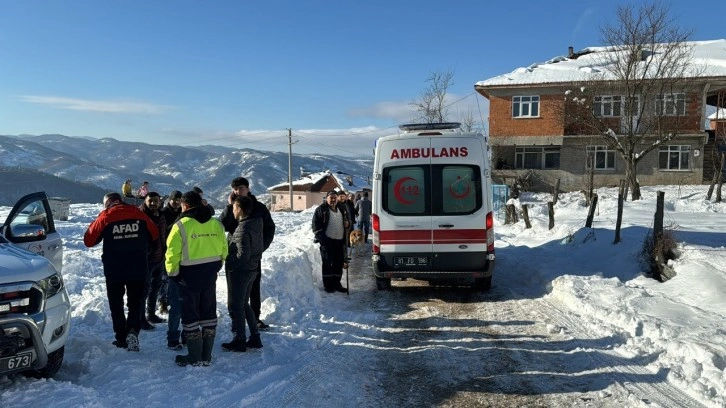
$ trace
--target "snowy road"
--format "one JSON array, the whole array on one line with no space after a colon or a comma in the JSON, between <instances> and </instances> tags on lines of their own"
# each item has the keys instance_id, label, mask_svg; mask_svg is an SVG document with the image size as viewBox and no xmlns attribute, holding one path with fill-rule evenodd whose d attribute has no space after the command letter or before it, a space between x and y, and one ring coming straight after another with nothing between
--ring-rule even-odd
<instances>
[{"instance_id":1,"label":"snowy road","mask_svg":"<svg viewBox=\"0 0 726 408\"><path fill-rule=\"evenodd\" d=\"M83 245L83 232L98 213L100 204L72 204L72 219L56 224L64 238L64 280L73 306L71 331L62 368L53 380L0 376L0 406L109 407L387 407L410 406L443 407L491 406L496 407L724 407L726 376L726 305L722 295L726 289L726 257L723 204L714 205L691 194L680 200L674 187L667 193L674 198L667 205L669 222L678 222L683 257L672 264L678 275L663 285L643 276L635 259L652 218L653 190L643 202L629 203L622 243L612 246L613 191L601 189L600 214L593 229L581 228L586 208L577 192L560 197L556 229L548 229L546 212L532 210L533 229L504 224L497 229L497 261L492 290L482 293L460 288L434 288L421 281L394 281L392 291L377 292L368 257L353 258L349 295L323 292L320 280L320 256L309 226L312 212L274 214L279 233L263 260L263 319L272 325L263 335L264 349L245 353L225 353L215 345L211 367L176 367L173 352L166 348L166 324L141 334L141 352L131 353L114 347L99 246L89 249ZM230 340L226 280L222 274L217 281L218 344ZM0 220L11 210L0 207Z\"/></svg>"},{"instance_id":2,"label":"snowy road","mask_svg":"<svg viewBox=\"0 0 726 408\"><path fill-rule=\"evenodd\" d=\"M313 394L322 398L325 406L431 406L454 407L483 406L510 407L533 406L596 406L600 407L649 406L703 406L667 383L663 372L650 372L643 367L656 356L638 357L622 356L612 349L626 340L615 336L599 336L550 297L525 295L527 288L508 286L504 279L496 279L492 290L481 294L464 288L431 287L420 281L394 281L392 292L377 292L367 257L354 260L351 270L353 291L350 296L339 295L328 298L331 307L340 308L336 316L350 316L350 321L338 321L337 336L318 350L301 356L303 366L294 379L288 378L283 381L294 387L285 390L269 406L301 406ZM361 397L355 401L350 400L356 389ZM338 395L334 391L337 387L348 390ZM350 371L350 376L340 377L340 372ZM360 313L367 309L376 314Z\"/></svg>"}]
</instances>

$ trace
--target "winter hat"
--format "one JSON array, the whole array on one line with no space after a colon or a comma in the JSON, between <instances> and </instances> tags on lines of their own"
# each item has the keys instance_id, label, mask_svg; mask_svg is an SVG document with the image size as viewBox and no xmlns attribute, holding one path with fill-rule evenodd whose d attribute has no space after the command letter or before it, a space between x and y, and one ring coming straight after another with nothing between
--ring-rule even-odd
<instances>
[{"instance_id":1,"label":"winter hat","mask_svg":"<svg viewBox=\"0 0 726 408\"><path fill-rule=\"evenodd\" d=\"M330 190L326 195L326 196L330 196L332 195L337 197L338 193L334 190Z\"/></svg>"},{"instance_id":2,"label":"winter hat","mask_svg":"<svg viewBox=\"0 0 726 408\"><path fill-rule=\"evenodd\" d=\"M182 193L181 192L177 190L174 190L170 193L169 198L172 199L181 199L182 195Z\"/></svg>"}]
</instances>

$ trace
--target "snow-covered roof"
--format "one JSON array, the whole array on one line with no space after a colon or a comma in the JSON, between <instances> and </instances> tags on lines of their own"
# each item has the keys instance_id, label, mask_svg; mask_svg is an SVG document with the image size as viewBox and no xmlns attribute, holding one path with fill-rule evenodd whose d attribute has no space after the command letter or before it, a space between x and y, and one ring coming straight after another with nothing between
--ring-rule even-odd
<instances>
[{"instance_id":1,"label":"snow-covered roof","mask_svg":"<svg viewBox=\"0 0 726 408\"><path fill-rule=\"evenodd\" d=\"M355 192L372 189L367 180L362 177L348 174L341 171L326 170L322 172L312 173L293 181L293 189L297 191L307 190L317 185L321 187L328 176L334 177L338 185L348 192ZM288 188L289 182L284 182L272 186L267 189L268 192L279 190L282 188Z\"/></svg>"},{"instance_id":2,"label":"snow-covered roof","mask_svg":"<svg viewBox=\"0 0 726 408\"><path fill-rule=\"evenodd\" d=\"M362 177L349 174L341 171L337 171L332 173L340 185L348 192L356 192L364 190L370 190L373 188L368 184L368 180Z\"/></svg>"},{"instance_id":3,"label":"snow-covered roof","mask_svg":"<svg viewBox=\"0 0 726 408\"><path fill-rule=\"evenodd\" d=\"M577 58L569 58L565 56L559 56L541 63L536 63L526 67L518 68L510 73L501 75L485 80L477 82L474 86L481 87L497 87L501 86L577 82L595 79L607 80L612 79L617 79L608 68L608 61L612 61L615 57L614 53L622 53L626 51L623 47L589 47L574 54ZM690 71L693 77L711 77L726 76L726 38L717 40L689 42L692 62ZM658 47L650 58L659 58Z\"/></svg>"},{"instance_id":4,"label":"snow-covered roof","mask_svg":"<svg viewBox=\"0 0 726 408\"><path fill-rule=\"evenodd\" d=\"M726 109L724 108L719 108L712 114L707 117L710 121L711 120L717 119L722 120L726 119Z\"/></svg>"}]
</instances>

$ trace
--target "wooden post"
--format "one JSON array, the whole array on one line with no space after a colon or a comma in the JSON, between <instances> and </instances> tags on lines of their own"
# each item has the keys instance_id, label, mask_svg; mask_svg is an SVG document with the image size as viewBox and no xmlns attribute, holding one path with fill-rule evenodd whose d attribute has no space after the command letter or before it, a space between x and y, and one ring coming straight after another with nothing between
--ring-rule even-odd
<instances>
[{"instance_id":1,"label":"wooden post","mask_svg":"<svg viewBox=\"0 0 726 408\"><path fill-rule=\"evenodd\" d=\"M595 210L597 206L598 196L595 192L592 197L591 203L589 209L587 218L585 226L587 228L591 228L594 216Z\"/></svg>"},{"instance_id":2,"label":"wooden post","mask_svg":"<svg viewBox=\"0 0 726 408\"><path fill-rule=\"evenodd\" d=\"M615 238L613 244L616 244L620 242L621 238L620 234L622 221L623 206L624 202L624 197L622 194L623 189L621 187L618 197L618 204L616 224L615 233Z\"/></svg>"},{"instance_id":3,"label":"wooden post","mask_svg":"<svg viewBox=\"0 0 726 408\"><path fill-rule=\"evenodd\" d=\"M504 223L517 223L518 219L516 211L516 206L512 204L508 204L506 207L506 219L509 221Z\"/></svg>"},{"instance_id":4,"label":"wooden post","mask_svg":"<svg viewBox=\"0 0 726 408\"><path fill-rule=\"evenodd\" d=\"M555 225L554 212L554 205L552 201L548 202L549 225L549 230L553 229Z\"/></svg>"},{"instance_id":5,"label":"wooden post","mask_svg":"<svg viewBox=\"0 0 726 408\"><path fill-rule=\"evenodd\" d=\"M654 242L658 248L658 241L660 240L663 233L664 202L664 192L658 190L657 195L657 200L653 231L653 236Z\"/></svg>"},{"instance_id":6,"label":"wooden post","mask_svg":"<svg viewBox=\"0 0 726 408\"><path fill-rule=\"evenodd\" d=\"M530 221L528 213L528 206L527 204L523 204L522 206L523 216L525 223L525 225L526 229L530 229L532 227Z\"/></svg>"},{"instance_id":7,"label":"wooden post","mask_svg":"<svg viewBox=\"0 0 726 408\"><path fill-rule=\"evenodd\" d=\"M558 200L559 189L560 183L560 179L559 177L556 181L553 191L553 203L556 204Z\"/></svg>"}]
</instances>

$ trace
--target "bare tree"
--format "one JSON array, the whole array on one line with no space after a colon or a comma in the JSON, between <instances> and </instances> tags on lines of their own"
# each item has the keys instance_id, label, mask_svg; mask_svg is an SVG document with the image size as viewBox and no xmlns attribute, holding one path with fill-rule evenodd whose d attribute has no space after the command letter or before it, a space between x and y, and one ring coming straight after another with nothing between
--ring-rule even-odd
<instances>
[{"instance_id":1,"label":"bare tree","mask_svg":"<svg viewBox=\"0 0 726 408\"><path fill-rule=\"evenodd\" d=\"M598 140L619 154L625 164L625 178L631 190L632 200L639 200L641 196L637 175L637 166L640 160L663 143L677 138L684 121L687 90L693 90L687 78L696 76L690 65L691 46L688 41L693 31L681 29L669 15L670 8L656 2L639 4L637 10L632 6L621 6L616 10L617 22L613 25L606 25L601 28L602 40L607 50L598 53L600 73L592 75L591 79L566 93L564 108L565 131L570 134L590 134L599 135Z\"/></svg>"},{"instance_id":2,"label":"bare tree","mask_svg":"<svg viewBox=\"0 0 726 408\"><path fill-rule=\"evenodd\" d=\"M445 103L448 88L454 84L453 79L454 73L451 71L435 72L426 80L430 84L423 92L419 98L409 103L419 115L420 120L426 123L442 123L447 121L448 115L448 109Z\"/></svg>"},{"instance_id":3,"label":"bare tree","mask_svg":"<svg viewBox=\"0 0 726 408\"><path fill-rule=\"evenodd\" d=\"M472 108L470 106L468 111L460 115L460 121L462 130L469 132L474 132L480 129L479 123L476 119Z\"/></svg>"}]
</instances>

